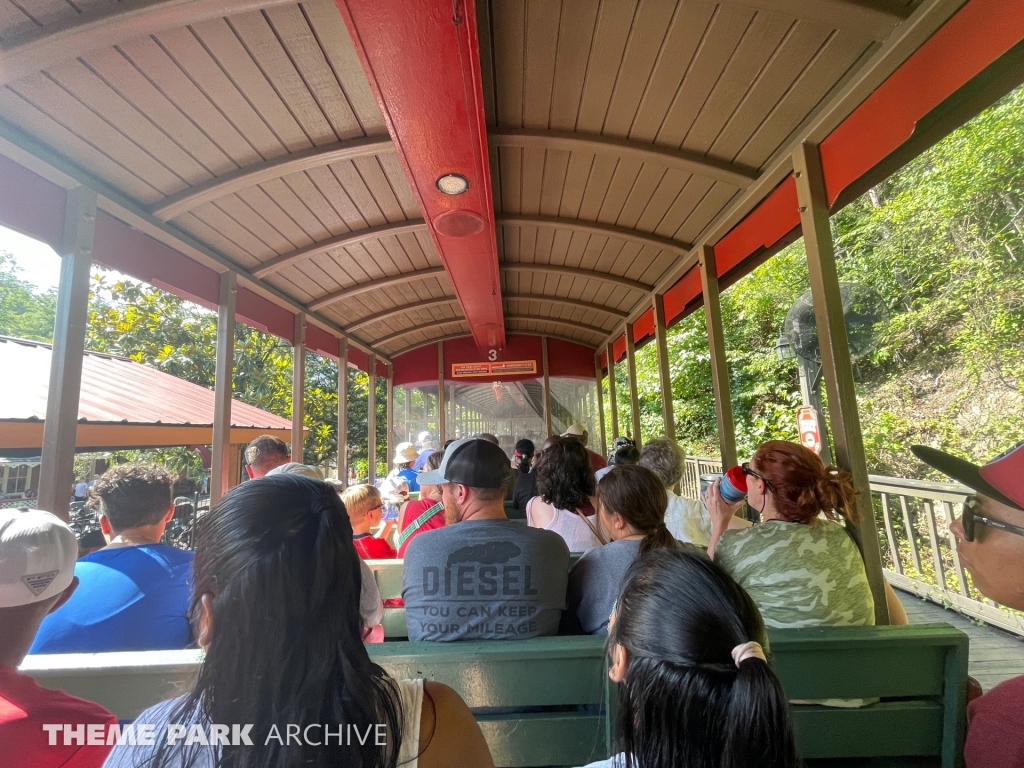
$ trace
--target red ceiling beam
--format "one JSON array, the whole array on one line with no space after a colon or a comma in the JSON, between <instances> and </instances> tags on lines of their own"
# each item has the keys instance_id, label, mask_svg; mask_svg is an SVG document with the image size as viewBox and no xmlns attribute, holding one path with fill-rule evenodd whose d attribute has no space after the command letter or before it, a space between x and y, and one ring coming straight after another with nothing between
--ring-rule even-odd
<instances>
[{"instance_id":1,"label":"red ceiling beam","mask_svg":"<svg viewBox=\"0 0 1024 768\"><path fill-rule=\"evenodd\" d=\"M391 136L478 347L503 349L505 336L482 89L475 8L471 0L336 0L384 117ZM460 195L445 195L436 187L439 177L456 173L469 181L469 189Z\"/></svg>"}]
</instances>

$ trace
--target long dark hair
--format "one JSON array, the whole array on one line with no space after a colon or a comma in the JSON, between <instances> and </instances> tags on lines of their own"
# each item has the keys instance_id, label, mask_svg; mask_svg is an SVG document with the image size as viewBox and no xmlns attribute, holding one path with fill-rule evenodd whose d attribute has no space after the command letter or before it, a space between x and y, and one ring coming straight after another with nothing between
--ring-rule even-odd
<instances>
[{"instance_id":1,"label":"long dark hair","mask_svg":"<svg viewBox=\"0 0 1024 768\"><path fill-rule=\"evenodd\" d=\"M563 439L551 443L538 454L534 462L534 471L537 475L537 493L541 496L542 500L558 509L572 510L586 506L595 491L595 478L587 450L582 443L574 439Z\"/></svg>"},{"instance_id":2,"label":"long dark hair","mask_svg":"<svg viewBox=\"0 0 1024 768\"><path fill-rule=\"evenodd\" d=\"M658 477L650 470L639 465L617 464L597 483L596 498L599 506L608 514L619 513L631 527L644 534L639 551L639 558L658 548L677 548L679 544L667 529L664 520L668 502L667 491Z\"/></svg>"},{"instance_id":3,"label":"long dark hair","mask_svg":"<svg viewBox=\"0 0 1024 768\"><path fill-rule=\"evenodd\" d=\"M791 768L798 766L787 698L779 681L764 660L748 658L737 666L732 657L733 648L753 640L768 648L763 621L751 597L721 568L699 552L660 549L636 561L626 573L609 635L609 647L619 644L627 651L628 665L618 693L617 746L626 753L628 768L676 768Z\"/></svg>"},{"instance_id":4,"label":"long dark hair","mask_svg":"<svg viewBox=\"0 0 1024 768\"><path fill-rule=\"evenodd\" d=\"M191 615L196 626L204 593L212 596L212 639L194 687L169 722L188 722L200 712L213 723L252 724L252 746L223 747L218 768L282 768L286 766L358 766L362 768L393 768L398 761L403 721L397 689L382 669L371 662L362 641L359 608L361 576L348 516L336 491L328 484L301 476L279 475L254 480L233 488L198 525ZM284 738L288 723L304 726L317 723L366 731L367 725L385 724L388 746L374 746L374 740L334 739L325 746L288 745ZM184 746L183 755L173 755L174 747L159 750L154 766L188 765L195 760ZM325 742L322 728L310 737ZM275 725L285 745L271 735Z\"/></svg>"}]
</instances>

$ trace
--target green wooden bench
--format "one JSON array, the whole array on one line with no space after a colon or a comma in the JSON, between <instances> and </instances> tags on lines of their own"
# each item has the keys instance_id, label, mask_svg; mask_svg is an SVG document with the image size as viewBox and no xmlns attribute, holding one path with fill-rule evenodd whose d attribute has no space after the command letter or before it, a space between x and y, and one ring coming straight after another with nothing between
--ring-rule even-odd
<instances>
[{"instance_id":1,"label":"green wooden bench","mask_svg":"<svg viewBox=\"0 0 1024 768\"><path fill-rule=\"evenodd\" d=\"M381 598L384 600L402 597L403 566L404 561L400 559L366 560L374 575ZM405 607L385 607L381 623L384 628L384 636L386 640L402 640L408 638ZM582 553L570 553L570 566L578 560Z\"/></svg>"},{"instance_id":2,"label":"green wooden bench","mask_svg":"<svg viewBox=\"0 0 1024 768\"><path fill-rule=\"evenodd\" d=\"M948 624L901 627L845 627L775 631L771 633L772 664L791 699L882 698L869 706L850 709L794 704L793 717L798 747L804 759L828 759L831 768L847 765L850 759L877 758L870 764L960 767L964 734L968 637ZM372 658L396 678L428 678L449 684L473 707L498 766L578 765L607 756L615 692L607 680L603 637L558 637L529 640L441 644L390 642L368 647ZM202 655L196 651L157 651L153 652L30 656L21 668L42 683L103 704L123 719L134 719L143 709L167 697L193 676ZM528 714L503 714L480 710L485 707L532 708Z\"/></svg>"}]
</instances>

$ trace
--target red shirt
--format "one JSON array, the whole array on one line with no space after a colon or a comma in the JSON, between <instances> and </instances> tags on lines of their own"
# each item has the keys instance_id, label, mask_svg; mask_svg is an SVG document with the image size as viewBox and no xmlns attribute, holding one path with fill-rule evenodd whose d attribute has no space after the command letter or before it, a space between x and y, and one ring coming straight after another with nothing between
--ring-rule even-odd
<instances>
[{"instance_id":1,"label":"red shirt","mask_svg":"<svg viewBox=\"0 0 1024 768\"><path fill-rule=\"evenodd\" d=\"M117 723L117 717L97 704L40 686L34 679L10 667L0 665L0 749L4 768L99 768L113 746L90 746L86 744L89 724L103 724L103 740L108 735L106 726ZM50 734L43 730L43 724L85 725L83 743L64 744L64 731L56 731L54 746L49 746Z\"/></svg>"},{"instance_id":2,"label":"red shirt","mask_svg":"<svg viewBox=\"0 0 1024 768\"><path fill-rule=\"evenodd\" d=\"M357 534L353 536L353 542L359 556L363 559L393 559L397 557L397 551L384 539L373 537L370 533L365 534Z\"/></svg>"},{"instance_id":3,"label":"red shirt","mask_svg":"<svg viewBox=\"0 0 1024 768\"><path fill-rule=\"evenodd\" d=\"M593 472L595 472L600 469L604 468L608 466L607 461L603 456L587 448L587 450Z\"/></svg>"},{"instance_id":4,"label":"red shirt","mask_svg":"<svg viewBox=\"0 0 1024 768\"><path fill-rule=\"evenodd\" d=\"M970 703L968 707L968 729L964 754L967 768L1009 768L1013 766L1024 766L1024 675L1006 681L996 686L988 693Z\"/></svg>"},{"instance_id":5,"label":"red shirt","mask_svg":"<svg viewBox=\"0 0 1024 768\"><path fill-rule=\"evenodd\" d=\"M425 531L445 527L445 520L443 507L440 508L402 541L402 536L418 518L433 507L438 506L438 502L428 498L426 499L412 500L407 503L403 509L400 535L399 556L404 558L406 549L413 538Z\"/></svg>"}]
</instances>

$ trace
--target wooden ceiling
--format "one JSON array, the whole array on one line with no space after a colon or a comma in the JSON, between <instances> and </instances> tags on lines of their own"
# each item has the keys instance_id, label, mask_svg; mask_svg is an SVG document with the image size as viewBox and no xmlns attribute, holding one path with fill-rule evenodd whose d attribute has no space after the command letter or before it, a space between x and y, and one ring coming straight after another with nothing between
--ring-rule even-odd
<instances>
[{"instance_id":1,"label":"wooden ceiling","mask_svg":"<svg viewBox=\"0 0 1024 768\"><path fill-rule=\"evenodd\" d=\"M31 135L63 158L286 295L390 357L431 340L469 332L339 11L331 0L295 4L270 0L0 0L0 119ZM512 332L547 333L597 347L687 254L687 249L769 166L914 8L903 0L734 0L727 2L608 0L477 0L477 17L506 329Z\"/></svg>"}]
</instances>

